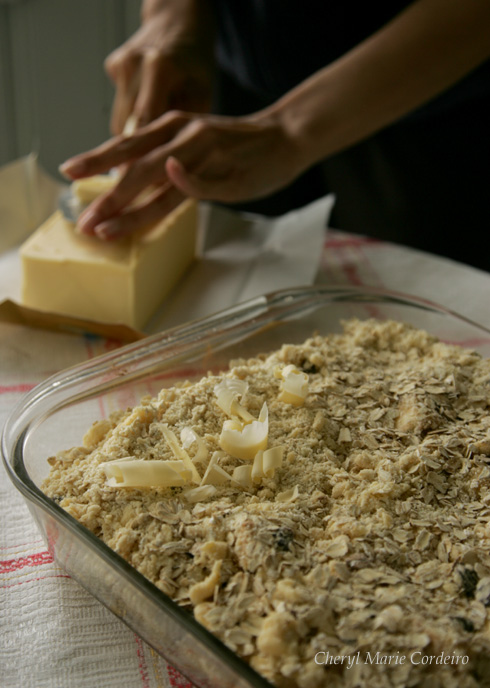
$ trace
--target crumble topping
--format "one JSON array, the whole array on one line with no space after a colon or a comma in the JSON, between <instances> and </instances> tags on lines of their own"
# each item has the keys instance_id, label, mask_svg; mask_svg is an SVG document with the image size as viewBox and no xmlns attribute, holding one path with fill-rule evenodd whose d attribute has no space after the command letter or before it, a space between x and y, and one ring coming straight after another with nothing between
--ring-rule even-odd
<instances>
[{"instance_id":1,"label":"crumble topping","mask_svg":"<svg viewBox=\"0 0 490 688\"><path fill-rule=\"evenodd\" d=\"M43 487L45 492L273 683L282 688L310 688L364 685L375 687L426 685L465 688L483 685L490 672L490 467L490 362L471 351L439 342L427 333L401 323L352 320L344 323L344 334L310 338L301 345L285 345L277 352L231 363L229 372L161 391L156 398L144 398L138 406L96 423L87 433L82 447L70 449L50 459L51 471ZM114 476L124 461L165 462L183 480L173 486L127 487ZM263 419L267 408L267 439L240 455L223 449L223 427L240 432ZM320 662L329 657L418 656L419 662ZM444 664L422 660L442 654L452 659ZM264 452L272 451L265 470ZM105 470L114 462L111 480Z\"/></svg>"}]
</instances>

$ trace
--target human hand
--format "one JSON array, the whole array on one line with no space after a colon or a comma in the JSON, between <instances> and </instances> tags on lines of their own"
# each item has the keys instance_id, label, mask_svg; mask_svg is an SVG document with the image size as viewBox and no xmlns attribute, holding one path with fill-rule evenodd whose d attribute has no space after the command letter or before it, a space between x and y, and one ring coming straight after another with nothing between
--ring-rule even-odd
<instances>
[{"instance_id":1,"label":"human hand","mask_svg":"<svg viewBox=\"0 0 490 688\"><path fill-rule=\"evenodd\" d=\"M196 112L206 112L210 109L214 64L213 50L214 32L212 17L207 4L201 0L146 0L143 6L142 24L136 33L107 57L105 67L116 88L111 118L111 131L115 134L122 133L127 120L132 114L137 126L143 126L170 109L183 109Z\"/></svg>"},{"instance_id":2,"label":"human hand","mask_svg":"<svg viewBox=\"0 0 490 688\"><path fill-rule=\"evenodd\" d=\"M157 220L176 206L185 196L232 203L262 197L286 185L304 170L302 158L293 136L288 132L280 118L266 111L245 117L233 118L171 111L150 124L138 130L131 137L117 136L93 150L70 159L60 168L71 180L105 172L111 168L122 166L123 174L115 187L92 203L79 219L78 226L80 231L106 239L121 237ZM148 194L143 198L139 195L143 192Z\"/></svg>"}]
</instances>

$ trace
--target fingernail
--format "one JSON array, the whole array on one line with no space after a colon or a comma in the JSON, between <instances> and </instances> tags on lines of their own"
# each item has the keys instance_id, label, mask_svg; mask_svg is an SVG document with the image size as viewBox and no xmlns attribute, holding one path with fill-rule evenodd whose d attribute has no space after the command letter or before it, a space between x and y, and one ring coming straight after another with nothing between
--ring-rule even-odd
<instances>
[{"instance_id":1,"label":"fingernail","mask_svg":"<svg viewBox=\"0 0 490 688\"><path fill-rule=\"evenodd\" d=\"M166 161L165 166L165 167L168 173L168 170L176 169L177 168L180 172L181 166L178 160L174 157L173 156L169 156Z\"/></svg>"},{"instance_id":2,"label":"fingernail","mask_svg":"<svg viewBox=\"0 0 490 688\"><path fill-rule=\"evenodd\" d=\"M63 165L59 165L58 170L61 175L67 180L71 182L72 181L71 177L68 173L69 168L65 162Z\"/></svg>"},{"instance_id":3,"label":"fingernail","mask_svg":"<svg viewBox=\"0 0 490 688\"><path fill-rule=\"evenodd\" d=\"M68 160L59 166L59 170L62 175L68 178L80 175L84 173L85 169L85 163L78 161L74 161Z\"/></svg>"},{"instance_id":4,"label":"fingernail","mask_svg":"<svg viewBox=\"0 0 490 688\"><path fill-rule=\"evenodd\" d=\"M110 240L116 238L118 234L118 228L116 222L102 222L95 227L94 230L95 235L100 239L105 240Z\"/></svg>"},{"instance_id":5,"label":"fingernail","mask_svg":"<svg viewBox=\"0 0 490 688\"><path fill-rule=\"evenodd\" d=\"M80 215L77 222L78 227L82 232L87 233L91 230L93 230L98 223L99 217L95 211L91 210L87 210Z\"/></svg>"},{"instance_id":6,"label":"fingernail","mask_svg":"<svg viewBox=\"0 0 490 688\"><path fill-rule=\"evenodd\" d=\"M123 129L123 136L127 137L132 135L135 131L139 124L139 122L135 114L133 113L127 119Z\"/></svg>"}]
</instances>

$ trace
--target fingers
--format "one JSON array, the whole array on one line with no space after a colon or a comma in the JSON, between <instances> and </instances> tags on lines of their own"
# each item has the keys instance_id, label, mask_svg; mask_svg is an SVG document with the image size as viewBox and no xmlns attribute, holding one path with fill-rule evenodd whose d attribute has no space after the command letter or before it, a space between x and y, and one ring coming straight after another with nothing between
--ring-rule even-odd
<instances>
[{"instance_id":1,"label":"fingers","mask_svg":"<svg viewBox=\"0 0 490 688\"><path fill-rule=\"evenodd\" d=\"M76 179L106 172L110 169L137 159L169 141L189 122L190 116L177 112L172 112L166 114L146 127L138 130L131 136L117 136L104 143L91 151L73 157L63 163L59 169L62 174L72 179Z\"/></svg>"},{"instance_id":2,"label":"fingers","mask_svg":"<svg viewBox=\"0 0 490 688\"><path fill-rule=\"evenodd\" d=\"M95 233L95 227L109 218L117 215L140 194L140 192L150 184L150 177L149 170L143 170L139 175L134 173L134 168L129 168L126 173L112 190L102 195L93 202L79 217L77 223L78 228L82 233L89 234Z\"/></svg>"},{"instance_id":3,"label":"fingers","mask_svg":"<svg viewBox=\"0 0 490 688\"><path fill-rule=\"evenodd\" d=\"M138 91L141 58L131 50L127 46L123 45L108 56L105 61L104 66L107 73L115 84L115 93L111 116L110 128L112 133L116 135L122 134L127 120L133 111Z\"/></svg>"},{"instance_id":4,"label":"fingers","mask_svg":"<svg viewBox=\"0 0 490 688\"><path fill-rule=\"evenodd\" d=\"M118 136L110 140L88 152L77 155L67 160L59 167L59 171L65 176L71 179L77 179L98 174L105 173L113 167L116 167L137 157L146 151L141 147L142 140L136 140L136 137L128 137Z\"/></svg>"},{"instance_id":5,"label":"fingers","mask_svg":"<svg viewBox=\"0 0 490 688\"><path fill-rule=\"evenodd\" d=\"M131 160L115 187L92 203L79 219L78 226L83 233L95 235L120 235L121 225L135 227L142 215L128 205L136 200L137 208L142 208L141 192L155 193L155 187L163 190L163 198L168 198L170 184L180 196L231 202L257 196L269 182L261 178L268 173L263 164L258 170L254 161L263 162L264 154L262 137L253 126L221 118L177 113L172 120L166 115L126 139L118 138L83 156L84 172L95 174L102 161L110 166L120 165L124 161ZM148 207L155 209L159 204L151 202ZM75 176L72 158L70 172ZM152 146L163 139L163 145ZM175 136L170 135L172 129L177 130ZM122 149L124 155L118 158Z\"/></svg>"},{"instance_id":6,"label":"fingers","mask_svg":"<svg viewBox=\"0 0 490 688\"><path fill-rule=\"evenodd\" d=\"M217 180L207 181L201 176L189 173L177 158L170 156L167 160L165 166L168 178L171 183L185 195L192 198L207 199L214 198L218 200L224 200L217 198L216 194Z\"/></svg>"},{"instance_id":7,"label":"fingers","mask_svg":"<svg viewBox=\"0 0 490 688\"><path fill-rule=\"evenodd\" d=\"M77 224L80 231L86 234L97 234L97 227L116 218L126 211L127 207L144 191L159 186L167 186L169 180L181 194L201 199L234 200L235 188L239 182L239 173L234 161L233 150L218 150L220 137L216 125L199 117L187 122L171 140L143 154L126 167L122 177L113 189L94 201L80 217ZM152 146L153 139L148 133L154 125L150 125L125 141L118 139L113 143L106 144L91 154L99 161L114 166L122 161L118 157L119 146L123 146L126 157ZM83 161L85 173L96 173L96 168L91 167L90 153L86 155ZM147 148L140 149L140 139ZM161 139L161 130L156 130ZM69 172L74 173L73 166Z\"/></svg>"},{"instance_id":8,"label":"fingers","mask_svg":"<svg viewBox=\"0 0 490 688\"><path fill-rule=\"evenodd\" d=\"M169 110L169 95L173 88L173 80L171 60L167 60L156 50L148 50L144 55L141 69L139 90L134 105L134 110L139 126L145 126Z\"/></svg>"},{"instance_id":9,"label":"fingers","mask_svg":"<svg viewBox=\"0 0 490 688\"><path fill-rule=\"evenodd\" d=\"M132 206L119 215L108 220L102 222L94 228L94 235L103 240L114 240L134 233L156 222L166 216L184 200L182 193L174 187L167 185L155 191L137 206Z\"/></svg>"},{"instance_id":10,"label":"fingers","mask_svg":"<svg viewBox=\"0 0 490 688\"><path fill-rule=\"evenodd\" d=\"M77 223L78 229L83 233L92 235L97 234L97 227L117 217L145 190L160 186L168 187L165 165L170 147L190 169L195 169L199 161L206 158L209 145L206 137L195 135L201 128L190 125L183 128L177 136L173 138L170 145L159 146L136 159L127 167L115 187L95 200L80 216ZM96 164L114 166L120 162L118 156L119 146L123 146L125 153L144 150L152 147L153 138L148 131L156 125L152 125L144 130L139 130L134 136L122 141L120 137L112 142L103 145L90 154L83 155L81 160L72 159L63 165L63 171L68 170L73 177L81 170L75 166L80 163L85 173L95 173ZM139 144L141 138L145 142L142 150ZM162 138L161 131L157 130L158 138ZM163 138L169 138L168 130Z\"/></svg>"},{"instance_id":11,"label":"fingers","mask_svg":"<svg viewBox=\"0 0 490 688\"><path fill-rule=\"evenodd\" d=\"M85 234L97 234L96 228L101 224L121 214L135 199L141 202L138 198L143 192L149 194L156 187L166 188L168 184L165 168L166 157L164 148L159 148L129 166L114 188L97 198L80 216L77 223L79 231Z\"/></svg>"},{"instance_id":12,"label":"fingers","mask_svg":"<svg viewBox=\"0 0 490 688\"><path fill-rule=\"evenodd\" d=\"M175 92L187 80L176 70L174 59L156 48L149 47L144 50L135 50L130 46L123 45L108 56L105 62L106 71L116 86L111 118L111 132L116 135L123 133L125 124L129 116L134 114L139 128L145 126L166 112L176 107Z\"/></svg>"}]
</instances>

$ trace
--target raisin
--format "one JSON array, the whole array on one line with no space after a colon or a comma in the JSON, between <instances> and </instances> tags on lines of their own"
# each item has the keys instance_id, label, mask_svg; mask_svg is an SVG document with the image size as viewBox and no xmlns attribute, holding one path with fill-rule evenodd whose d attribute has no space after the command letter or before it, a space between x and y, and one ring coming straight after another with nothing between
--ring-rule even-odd
<instances>
[{"instance_id":1,"label":"raisin","mask_svg":"<svg viewBox=\"0 0 490 688\"><path fill-rule=\"evenodd\" d=\"M473 569L466 568L460 571L460 575L462 580L463 592L466 597L470 599L473 599L475 595L475 591L478 583L479 578L477 573Z\"/></svg>"},{"instance_id":2,"label":"raisin","mask_svg":"<svg viewBox=\"0 0 490 688\"><path fill-rule=\"evenodd\" d=\"M452 617L461 624L463 628L466 632L473 632L476 630L472 621L463 617Z\"/></svg>"},{"instance_id":3,"label":"raisin","mask_svg":"<svg viewBox=\"0 0 490 688\"><path fill-rule=\"evenodd\" d=\"M311 374L316 374L321 371L320 370L317 366L306 359L301 365L302 370L306 373Z\"/></svg>"},{"instance_id":4,"label":"raisin","mask_svg":"<svg viewBox=\"0 0 490 688\"><path fill-rule=\"evenodd\" d=\"M294 533L291 529L286 527L282 527L273 533L273 537L274 543L277 549L283 551L289 551L290 545L293 540Z\"/></svg>"}]
</instances>

